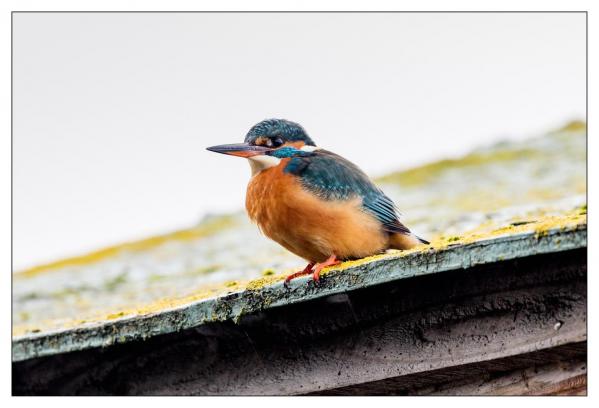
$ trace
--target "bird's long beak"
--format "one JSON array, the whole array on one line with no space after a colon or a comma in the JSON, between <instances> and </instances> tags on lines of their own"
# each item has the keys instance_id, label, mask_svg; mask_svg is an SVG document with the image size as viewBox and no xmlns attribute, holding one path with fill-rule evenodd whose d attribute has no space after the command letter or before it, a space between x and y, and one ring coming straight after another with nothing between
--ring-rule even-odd
<instances>
[{"instance_id":1,"label":"bird's long beak","mask_svg":"<svg viewBox=\"0 0 599 408\"><path fill-rule=\"evenodd\" d=\"M241 143L239 144L227 144L208 147L207 150L215 152L230 155L249 158L248 157L265 154L265 153L274 149L263 146L250 145L246 143Z\"/></svg>"}]
</instances>

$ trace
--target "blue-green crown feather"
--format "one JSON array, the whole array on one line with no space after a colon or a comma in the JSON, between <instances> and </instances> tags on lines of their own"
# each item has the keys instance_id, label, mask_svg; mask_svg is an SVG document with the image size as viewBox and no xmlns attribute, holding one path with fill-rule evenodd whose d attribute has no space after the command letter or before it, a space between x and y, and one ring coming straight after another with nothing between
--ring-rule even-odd
<instances>
[{"instance_id":1,"label":"blue-green crown feather","mask_svg":"<svg viewBox=\"0 0 599 408\"><path fill-rule=\"evenodd\" d=\"M282 119L268 119L260 122L252 127L245 137L245 143L254 144L259 137L273 138L280 137L283 142L294 142L301 141L305 143L306 145L315 146L315 144L302 127L302 126L294 122Z\"/></svg>"}]
</instances>

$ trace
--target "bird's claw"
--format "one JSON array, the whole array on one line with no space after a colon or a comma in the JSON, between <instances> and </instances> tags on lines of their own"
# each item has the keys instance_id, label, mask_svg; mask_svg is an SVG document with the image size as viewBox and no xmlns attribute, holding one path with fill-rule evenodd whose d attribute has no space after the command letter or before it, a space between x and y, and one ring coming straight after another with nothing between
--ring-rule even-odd
<instances>
[{"instance_id":1,"label":"bird's claw","mask_svg":"<svg viewBox=\"0 0 599 408\"><path fill-rule=\"evenodd\" d=\"M309 263L303 270L292 274L286 277L283 284L286 289L290 288L289 282L293 279L299 276L306 275L312 273L312 269L314 265L314 263Z\"/></svg>"},{"instance_id":2,"label":"bird's claw","mask_svg":"<svg viewBox=\"0 0 599 408\"><path fill-rule=\"evenodd\" d=\"M335 255L331 255L325 262L319 263L312 263L308 264L304 270L295 273L287 276L283 284L285 288L289 289L289 282L296 277L309 274L312 274L312 281L315 286L318 286L320 282L320 274L322 270L326 267L337 265L342 262L338 260Z\"/></svg>"}]
</instances>

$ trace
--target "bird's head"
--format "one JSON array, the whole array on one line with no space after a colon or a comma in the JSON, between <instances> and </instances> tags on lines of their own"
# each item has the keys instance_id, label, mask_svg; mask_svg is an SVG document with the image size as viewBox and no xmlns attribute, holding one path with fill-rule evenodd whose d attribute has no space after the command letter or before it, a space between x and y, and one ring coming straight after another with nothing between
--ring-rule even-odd
<instances>
[{"instance_id":1,"label":"bird's head","mask_svg":"<svg viewBox=\"0 0 599 408\"><path fill-rule=\"evenodd\" d=\"M265 169L276 166L280 163L282 159L306 155L317 149L315 144L299 124L282 119L267 119L253 126L245 137L244 143L234 144L228 144L208 147L207 150L215 152L249 159L253 174Z\"/></svg>"},{"instance_id":2,"label":"bird's head","mask_svg":"<svg viewBox=\"0 0 599 408\"><path fill-rule=\"evenodd\" d=\"M273 148L289 145L300 148L306 145L311 146L315 146L315 144L302 127L297 123L282 119L268 119L260 122L252 127L246 135L244 142L250 145L264 146Z\"/></svg>"}]
</instances>

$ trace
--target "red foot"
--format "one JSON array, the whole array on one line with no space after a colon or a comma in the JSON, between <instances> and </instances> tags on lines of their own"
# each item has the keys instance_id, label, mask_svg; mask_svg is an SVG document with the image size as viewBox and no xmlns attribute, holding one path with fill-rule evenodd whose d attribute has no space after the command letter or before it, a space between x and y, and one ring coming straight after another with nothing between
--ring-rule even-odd
<instances>
[{"instance_id":1,"label":"red foot","mask_svg":"<svg viewBox=\"0 0 599 408\"><path fill-rule=\"evenodd\" d=\"M333 254L325 261L321 263L316 263L312 262L307 265L303 270L290 275L285 278L284 285L287 287L290 281L295 278L304 275L312 273L313 279L314 282L318 282L320 277L321 272L325 267L337 265L341 263L341 261L337 260L336 255Z\"/></svg>"},{"instance_id":2,"label":"red foot","mask_svg":"<svg viewBox=\"0 0 599 408\"><path fill-rule=\"evenodd\" d=\"M321 271L326 267L331 266L337 265L341 263L341 261L337 260L336 255L332 254L325 262L316 264L316 265L313 272L313 280L316 282L320 281L319 280Z\"/></svg>"},{"instance_id":3,"label":"red foot","mask_svg":"<svg viewBox=\"0 0 599 408\"><path fill-rule=\"evenodd\" d=\"M283 285L288 286L289 282L293 279L300 276L312 273L312 269L315 264L316 263L311 262L301 271L297 272L286 277L286 278Z\"/></svg>"}]
</instances>

